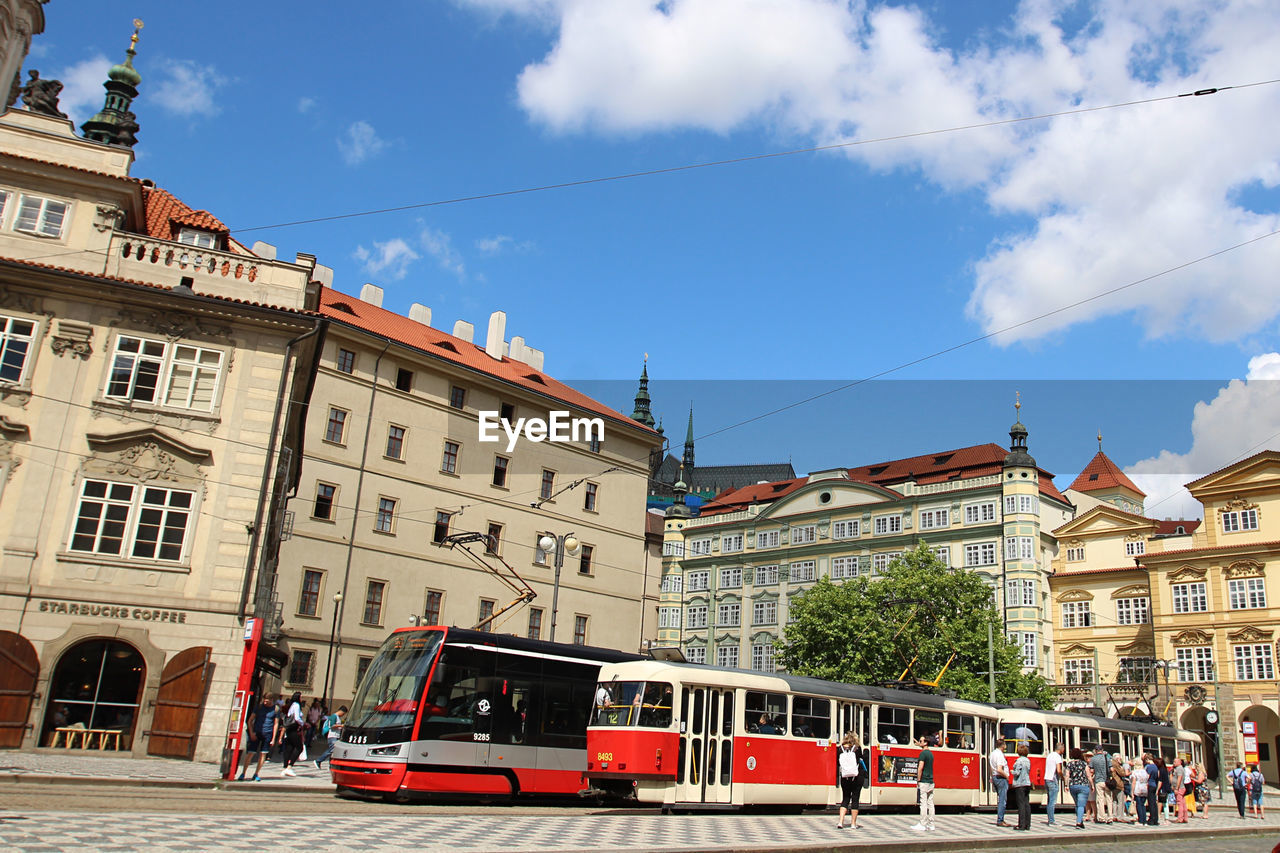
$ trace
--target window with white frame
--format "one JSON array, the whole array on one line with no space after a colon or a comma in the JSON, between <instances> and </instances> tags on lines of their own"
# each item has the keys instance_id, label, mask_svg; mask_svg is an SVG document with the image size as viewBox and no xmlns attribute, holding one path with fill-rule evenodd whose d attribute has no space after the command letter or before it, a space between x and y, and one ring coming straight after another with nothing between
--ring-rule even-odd
<instances>
[{"instance_id":1,"label":"window with white frame","mask_svg":"<svg viewBox=\"0 0 1280 853\"><path fill-rule=\"evenodd\" d=\"M891 562L901 556L902 551L895 551L893 552L885 552L873 554L871 560L871 572L873 575L883 573L888 567Z\"/></svg>"},{"instance_id":2,"label":"window with white frame","mask_svg":"<svg viewBox=\"0 0 1280 853\"><path fill-rule=\"evenodd\" d=\"M780 531L776 530L759 532L756 535L756 546L758 549L775 548L779 546L780 540Z\"/></svg>"},{"instance_id":3,"label":"window with white frame","mask_svg":"<svg viewBox=\"0 0 1280 853\"><path fill-rule=\"evenodd\" d=\"M1233 579L1228 581L1229 600L1231 609L1250 609L1267 607L1267 603L1264 578L1248 578L1246 579Z\"/></svg>"},{"instance_id":4,"label":"window with white frame","mask_svg":"<svg viewBox=\"0 0 1280 853\"><path fill-rule=\"evenodd\" d=\"M1014 607L1033 607L1037 605L1036 596L1037 583L1035 579L1022 578L1010 580L1007 587L1008 605Z\"/></svg>"},{"instance_id":5,"label":"window with white frame","mask_svg":"<svg viewBox=\"0 0 1280 853\"><path fill-rule=\"evenodd\" d=\"M1069 685L1088 684L1095 684L1096 676L1093 658L1069 658L1063 660L1064 672L1064 683Z\"/></svg>"},{"instance_id":6,"label":"window with white frame","mask_svg":"<svg viewBox=\"0 0 1280 853\"><path fill-rule=\"evenodd\" d=\"M949 510L945 508L934 508L936 509L921 510L919 514L919 529L924 530L949 527L950 518Z\"/></svg>"},{"instance_id":7,"label":"window with white frame","mask_svg":"<svg viewBox=\"0 0 1280 853\"><path fill-rule=\"evenodd\" d=\"M875 535L882 535L898 533L902 531L902 515L887 515L873 518L873 528Z\"/></svg>"},{"instance_id":8,"label":"window with white frame","mask_svg":"<svg viewBox=\"0 0 1280 853\"><path fill-rule=\"evenodd\" d=\"M1258 509L1245 509L1221 513L1223 532L1236 532L1258 529Z\"/></svg>"},{"instance_id":9,"label":"window with white frame","mask_svg":"<svg viewBox=\"0 0 1280 853\"><path fill-rule=\"evenodd\" d=\"M719 577L719 587L723 589L732 588L740 588L742 585L742 571L741 567L734 567L721 569Z\"/></svg>"},{"instance_id":10,"label":"window with white frame","mask_svg":"<svg viewBox=\"0 0 1280 853\"><path fill-rule=\"evenodd\" d=\"M950 546L944 545L933 548L933 552L936 558L946 567L950 567L951 563L951 550Z\"/></svg>"},{"instance_id":11,"label":"window with white frame","mask_svg":"<svg viewBox=\"0 0 1280 853\"><path fill-rule=\"evenodd\" d=\"M860 521L856 520L845 519L833 522L832 527L832 538L838 540L856 538L860 535Z\"/></svg>"},{"instance_id":12,"label":"window with white frame","mask_svg":"<svg viewBox=\"0 0 1280 853\"><path fill-rule=\"evenodd\" d=\"M217 239L214 233L200 229L184 227L178 233L177 242L194 247L216 249Z\"/></svg>"},{"instance_id":13,"label":"window with white frame","mask_svg":"<svg viewBox=\"0 0 1280 853\"><path fill-rule=\"evenodd\" d=\"M1033 495L1007 495L1004 499L1004 511L1006 515L1019 514L1027 514L1038 515L1038 503Z\"/></svg>"},{"instance_id":14,"label":"window with white frame","mask_svg":"<svg viewBox=\"0 0 1280 853\"><path fill-rule=\"evenodd\" d=\"M1068 562L1079 562L1085 560L1085 549L1083 546L1067 547L1065 553L1065 557Z\"/></svg>"},{"instance_id":15,"label":"window with white frame","mask_svg":"<svg viewBox=\"0 0 1280 853\"><path fill-rule=\"evenodd\" d=\"M0 382L19 383L25 378L29 354L33 345L36 327L33 321L0 315Z\"/></svg>"},{"instance_id":16,"label":"window with white frame","mask_svg":"<svg viewBox=\"0 0 1280 853\"><path fill-rule=\"evenodd\" d=\"M70 205L66 202L30 195L22 194L12 228L16 231L43 237L58 238L62 236L64 225Z\"/></svg>"},{"instance_id":17,"label":"window with white frame","mask_svg":"<svg viewBox=\"0 0 1280 853\"><path fill-rule=\"evenodd\" d=\"M701 646L691 646L686 648L685 653L685 657L688 662L694 664L706 664L706 648Z\"/></svg>"},{"instance_id":18,"label":"window with white frame","mask_svg":"<svg viewBox=\"0 0 1280 853\"><path fill-rule=\"evenodd\" d=\"M1149 621L1150 605L1148 597L1142 596L1116 599L1116 622L1121 625L1145 624Z\"/></svg>"},{"instance_id":19,"label":"window with white frame","mask_svg":"<svg viewBox=\"0 0 1280 853\"><path fill-rule=\"evenodd\" d=\"M721 553L730 553L741 552L743 549L743 540L744 538L742 533L736 533L732 534L726 534L721 537Z\"/></svg>"},{"instance_id":20,"label":"window with white frame","mask_svg":"<svg viewBox=\"0 0 1280 853\"><path fill-rule=\"evenodd\" d=\"M691 556L702 556L711 554L712 539L709 537L694 539L688 541L688 551Z\"/></svg>"},{"instance_id":21,"label":"window with white frame","mask_svg":"<svg viewBox=\"0 0 1280 853\"><path fill-rule=\"evenodd\" d=\"M812 581L816 579L816 561L801 561L790 563L789 577L792 582L799 582Z\"/></svg>"},{"instance_id":22,"label":"window with white frame","mask_svg":"<svg viewBox=\"0 0 1280 853\"><path fill-rule=\"evenodd\" d=\"M677 574L671 574L663 578L661 588L661 592L673 592L677 593L682 592L683 582L682 576Z\"/></svg>"},{"instance_id":23,"label":"window with white frame","mask_svg":"<svg viewBox=\"0 0 1280 853\"><path fill-rule=\"evenodd\" d=\"M658 615L658 628L680 628L680 617L681 609L678 607L660 607Z\"/></svg>"},{"instance_id":24,"label":"window with white frame","mask_svg":"<svg viewBox=\"0 0 1280 853\"><path fill-rule=\"evenodd\" d=\"M694 605L686 608L686 628L691 629L699 629L707 627L708 613L708 605Z\"/></svg>"},{"instance_id":25,"label":"window with white frame","mask_svg":"<svg viewBox=\"0 0 1280 853\"><path fill-rule=\"evenodd\" d=\"M717 608L717 616L716 625L720 627L735 627L740 625L741 611L740 603L720 603Z\"/></svg>"},{"instance_id":26,"label":"window with white frame","mask_svg":"<svg viewBox=\"0 0 1280 853\"><path fill-rule=\"evenodd\" d=\"M1118 660L1116 679L1117 683L1144 684L1153 683L1155 670L1154 659L1147 657L1123 657Z\"/></svg>"},{"instance_id":27,"label":"window with white frame","mask_svg":"<svg viewBox=\"0 0 1280 853\"><path fill-rule=\"evenodd\" d=\"M1237 680L1256 680L1271 681L1275 679L1275 673L1272 648L1270 644L1248 644L1233 646Z\"/></svg>"},{"instance_id":28,"label":"window with white frame","mask_svg":"<svg viewBox=\"0 0 1280 853\"><path fill-rule=\"evenodd\" d=\"M769 672L775 672L774 653L774 648L773 644L769 642L753 644L752 649L752 669L756 671Z\"/></svg>"},{"instance_id":29,"label":"window with white frame","mask_svg":"<svg viewBox=\"0 0 1280 853\"><path fill-rule=\"evenodd\" d=\"M709 589L710 572L706 570L701 571L691 571L686 573L686 586L689 591L704 591Z\"/></svg>"},{"instance_id":30,"label":"window with white frame","mask_svg":"<svg viewBox=\"0 0 1280 853\"><path fill-rule=\"evenodd\" d=\"M854 578L859 575L859 557L855 556L834 557L832 561L831 574L832 579L843 579Z\"/></svg>"},{"instance_id":31,"label":"window with white frame","mask_svg":"<svg viewBox=\"0 0 1280 853\"><path fill-rule=\"evenodd\" d=\"M753 625L773 625L777 623L777 601L758 601L753 604Z\"/></svg>"},{"instance_id":32,"label":"window with white frame","mask_svg":"<svg viewBox=\"0 0 1280 853\"><path fill-rule=\"evenodd\" d=\"M1173 604L1175 613L1207 612L1207 590L1205 582L1193 582L1172 585Z\"/></svg>"},{"instance_id":33,"label":"window with white frame","mask_svg":"<svg viewBox=\"0 0 1280 853\"><path fill-rule=\"evenodd\" d=\"M739 661L739 649L737 645L718 645L716 649L716 665L725 668L737 668Z\"/></svg>"},{"instance_id":34,"label":"window with white frame","mask_svg":"<svg viewBox=\"0 0 1280 853\"><path fill-rule=\"evenodd\" d=\"M194 492L100 480L86 479L82 483L74 527L69 548L73 551L152 560L181 561L194 513Z\"/></svg>"},{"instance_id":35,"label":"window with white frame","mask_svg":"<svg viewBox=\"0 0 1280 853\"><path fill-rule=\"evenodd\" d=\"M790 528L790 544L795 545L811 544L816 542L816 525L810 524L794 526Z\"/></svg>"},{"instance_id":36,"label":"window with white frame","mask_svg":"<svg viewBox=\"0 0 1280 853\"><path fill-rule=\"evenodd\" d=\"M1126 556L1140 556L1145 554L1145 540L1137 540L1135 541L1129 541L1125 543L1125 550Z\"/></svg>"},{"instance_id":37,"label":"window with white frame","mask_svg":"<svg viewBox=\"0 0 1280 853\"><path fill-rule=\"evenodd\" d=\"M1092 625L1092 621L1089 601L1077 601L1075 602L1065 602L1061 604L1062 628L1088 627Z\"/></svg>"},{"instance_id":38,"label":"window with white frame","mask_svg":"<svg viewBox=\"0 0 1280 853\"><path fill-rule=\"evenodd\" d=\"M973 543L964 545L964 565L968 567L974 566L991 565L996 564L996 542L986 542L984 543Z\"/></svg>"},{"instance_id":39,"label":"window with white frame","mask_svg":"<svg viewBox=\"0 0 1280 853\"><path fill-rule=\"evenodd\" d=\"M1022 654L1022 665L1025 667L1034 667L1038 665L1038 636L1036 632L1020 632L1020 646Z\"/></svg>"},{"instance_id":40,"label":"window with white frame","mask_svg":"<svg viewBox=\"0 0 1280 853\"><path fill-rule=\"evenodd\" d=\"M1184 683L1193 682L1211 682L1213 675L1213 661L1212 646L1194 646L1192 647L1180 647L1175 650L1179 681Z\"/></svg>"},{"instance_id":41,"label":"window with white frame","mask_svg":"<svg viewBox=\"0 0 1280 853\"><path fill-rule=\"evenodd\" d=\"M754 573L754 584L758 586L771 585L777 584L779 580L779 566L774 564L755 567Z\"/></svg>"},{"instance_id":42,"label":"window with white frame","mask_svg":"<svg viewBox=\"0 0 1280 853\"><path fill-rule=\"evenodd\" d=\"M1005 559L1010 560L1018 560L1031 561L1035 559L1035 538L1024 536L1011 536L1005 538Z\"/></svg>"},{"instance_id":43,"label":"window with white frame","mask_svg":"<svg viewBox=\"0 0 1280 853\"><path fill-rule=\"evenodd\" d=\"M971 524L988 523L994 521L996 517L996 503L995 500L978 503L972 503L964 506L964 512L965 524Z\"/></svg>"},{"instance_id":44,"label":"window with white frame","mask_svg":"<svg viewBox=\"0 0 1280 853\"><path fill-rule=\"evenodd\" d=\"M663 543L663 556L676 557L684 557L684 544L676 541L669 541Z\"/></svg>"},{"instance_id":45,"label":"window with white frame","mask_svg":"<svg viewBox=\"0 0 1280 853\"><path fill-rule=\"evenodd\" d=\"M223 354L218 350L123 335L118 335L116 339L105 396L109 398L154 403L170 407L208 411L212 410L222 370Z\"/></svg>"}]
</instances>

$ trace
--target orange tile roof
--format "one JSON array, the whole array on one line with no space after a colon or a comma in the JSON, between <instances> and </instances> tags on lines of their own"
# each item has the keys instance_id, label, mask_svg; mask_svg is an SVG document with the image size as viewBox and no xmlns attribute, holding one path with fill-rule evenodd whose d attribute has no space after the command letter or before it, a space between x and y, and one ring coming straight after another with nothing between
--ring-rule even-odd
<instances>
[{"instance_id":1,"label":"orange tile roof","mask_svg":"<svg viewBox=\"0 0 1280 853\"><path fill-rule=\"evenodd\" d=\"M1181 520L1175 519L1157 520L1157 526L1156 535L1188 535L1193 533L1201 525L1202 521L1198 519ZM1176 528L1180 526L1184 527L1183 534L1178 534Z\"/></svg>"},{"instance_id":2,"label":"orange tile roof","mask_svg":"<svg viewBox=\"0 0 1280 853\"><path fill-rule=\"evenodd\" d=\"M1145 568L1135 565L1127 565L1129 566L1089 568L1074 570L1065 570L1056 572L1052 577L1069 577L1109 573L1127 572L1145 572Z\"/></svg>"},{"instance_id":3,"label":"orange tile roof","mask_svg":"<svg viewBox=\"0 0 1280 853\"><path fill-rule=\"evenodd\" d=\"M548 396L585 411L601 415L656 438L656 431L591 398L527 364L505 356L500 360L492 359L482 347L395 313L323 286L320 292L320 313L334 321L410 346L435 357L488 375L541 395Z\"/></svg>"},{"instance_id":4,"label":"orange tile roof","mask_svg":"<svg viewBox=\"0 0 1280 853\"><path fill-rule=\"evenodd\" d=\"M223 235L229 235L228 227L207 211L193 209L170 193L158 187L144 187L145 232L148 236L171 241L175 236L175 225L192 227Z\"/></svg>"},{"instance_id":5,"label":"orange tile roof","mask_svg":"<svg viewBox=\"0 0 1280 853\"><path fill-rule=\"evenodd\" d=\"M1099 451L1068 489L1080 492L1089 492L1113 489L1119 487L1128 489L1140 496L1146 496L1103 451Z\"/></svg>"}]
</instances>

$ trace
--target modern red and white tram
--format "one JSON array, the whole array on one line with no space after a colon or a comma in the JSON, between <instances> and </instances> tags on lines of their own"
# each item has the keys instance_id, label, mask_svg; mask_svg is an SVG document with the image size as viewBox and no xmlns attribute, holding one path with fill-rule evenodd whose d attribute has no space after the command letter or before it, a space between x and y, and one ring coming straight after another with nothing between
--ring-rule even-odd
<instances>
[{"instance_id":1,"label":"modern red and white tram","mask_svg":"<svg viewBox=\"0 0 1280 853\"><path fill-rule=\"evenodd\" d=\"M935 801L940 805L967 807L995 806L996 796L990 781L988 758L998 737L1006 737L1006 752L1012 757L1020 743L1027 743L1032 762L1033 800L1042 803L1044 760L1053 743L1087 747L1103 743L1109 751L1135 756L1146 750L1172 759L1178 753L1200 761L1200 736L1158 725L1107 719L1085 714L1048 712L965 701L924 693L842 684L795 676L644 660L603 665L587 736L587 775L596 789L669 808L729 808L761 804L822 806L838 803L835 746L846 731L856 733L867 750L870 784L863 801L877 806L914 805L919 751L915 739L936 734L941 745L934 750Z\"/></svg>"}]
</instances>

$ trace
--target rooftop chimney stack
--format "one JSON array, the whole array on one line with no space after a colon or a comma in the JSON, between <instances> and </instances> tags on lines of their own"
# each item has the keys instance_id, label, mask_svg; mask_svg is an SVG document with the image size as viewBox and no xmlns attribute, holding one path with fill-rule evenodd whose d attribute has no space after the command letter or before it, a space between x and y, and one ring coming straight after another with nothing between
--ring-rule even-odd
<instances>
[{"instance_id":1,"label":"rooftop chimney stack","mask_svg":"<svg viewBox=\"0 0 1280 853\"><path fill-rule=\"evenodd\" d=\"M380 287L371 283L365 283L362 287L360 295L360 300L376 307L382 307L383 297L383 289Z\"/></svg>"},{"instance_id":2,"label":"rooftop chimney stack","mask_svg":"<svg viewBox=\"0 0 1280 853\"><path fill-rule=\"evenodd\" d=\"M472 343L474 335L474 326L470 322L462 320L457 320L454 325L452 335L468 343Z\"/></svg>"},{"instance_id":3,"label":"rooftop chimney stack","mask_svg":"<svg viewBox=\"0 0 1280 853\"><path fill-rule=\"evenodd\" d=\"M257 241L252 245L251 250L255 255L268 260L277 260L277 246L262 241Z\"/></svg>"},{"instance_id":4,"label":"rooftop chimney stack","mask_svg":"<svg viewBox=\"0 0 1280 853\"><path fill-rule=\"evenodd\" d=\"M409 318L414 321L427 326L431 326L431 321L432 313L430 308L420 303L415 302L410 306Z\"/></svg>"},{"instance_id":5,"label":"rooftop chimney stack","mask_svg":"<svg viewBox=\"0 0 1280 853\"><path fill-rule=\"evenodd\" d=\"M485 350L488 355L496 360L502 360L505 340L506 312L502 311L495 311L490 316L486 341Z\"/></svg>"}]
</instances>

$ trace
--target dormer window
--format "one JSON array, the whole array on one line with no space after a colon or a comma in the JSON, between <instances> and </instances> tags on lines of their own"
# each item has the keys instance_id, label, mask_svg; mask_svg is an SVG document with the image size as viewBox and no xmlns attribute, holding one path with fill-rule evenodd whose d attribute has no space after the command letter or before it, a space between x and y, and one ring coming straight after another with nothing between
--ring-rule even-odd
<instances>
[{"instance_id":1,"label":"dormer window","mask_svg":"<svg viewBox=\"0 0 1280 853\"><path fill-rule=\"evenodd\" d=\"M217 246L217 238L214 233L195 228L183 227L178 234L178 242L184 244L202 248L215 249Z\"/></svg>"}]
</instances>

